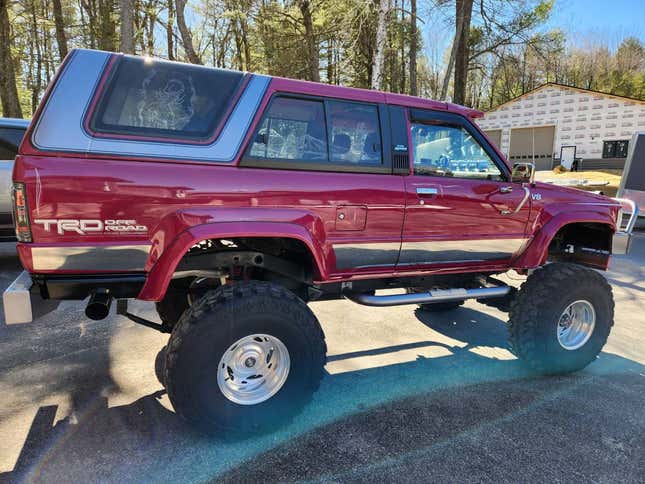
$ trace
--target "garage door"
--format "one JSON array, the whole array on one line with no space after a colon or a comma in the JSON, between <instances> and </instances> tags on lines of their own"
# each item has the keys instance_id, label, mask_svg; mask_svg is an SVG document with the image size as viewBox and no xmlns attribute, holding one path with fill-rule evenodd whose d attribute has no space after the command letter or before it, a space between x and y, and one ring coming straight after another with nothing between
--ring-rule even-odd
<instances>
[{"instance_id":1,"label":"garage door","mask_svg":"<svg viewBox=\"0 0 645 484\"><path fill-rule=\"evenodd\" d=\"M511 135L509 157L513 162L524 161L534 161L537 170L551 170L552 164L555 126L547 126L545 127L511 129Z\"/></svg>"},{"instance_id":2,"label":"garage door","mask_svg":"<svg viewBox=\"0 0 645 484\"><path fill-rule=\"evenodd\" d=\"M500 149L501 144L501 140L502 130L484 130L485 133L498 149Z\"/></svg>"}]
</instances>

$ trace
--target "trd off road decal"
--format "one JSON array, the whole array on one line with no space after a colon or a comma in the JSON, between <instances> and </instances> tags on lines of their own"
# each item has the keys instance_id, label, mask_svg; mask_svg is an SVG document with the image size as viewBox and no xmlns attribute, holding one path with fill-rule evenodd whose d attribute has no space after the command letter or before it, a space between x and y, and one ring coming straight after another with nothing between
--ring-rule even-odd
<instances>
[{"instance_id":1,"label":"trd off road decal","mask_svg":"<svg viewBox=\"0 0 645 484\"><path fill-rule=\"evenodd\" d=\"M60 236L67 232L73 232L82 235L101 233L146 233L148 229L145 225L140 225L134 220L122 220L110 219L106 220L86 219L81 220L71 219L38 219L33 222L42 226L46 232L56 231Z\"/></svg>"}]
</instances>

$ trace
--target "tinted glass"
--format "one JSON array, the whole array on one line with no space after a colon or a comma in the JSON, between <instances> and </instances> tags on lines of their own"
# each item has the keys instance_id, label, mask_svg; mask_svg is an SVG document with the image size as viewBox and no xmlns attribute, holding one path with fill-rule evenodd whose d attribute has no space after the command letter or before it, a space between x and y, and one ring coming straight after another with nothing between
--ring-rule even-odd
<instances>
[{"instance_id":1,"label":"tinted glass","mask_svg":"<svg viewBox=\"0 0 645 484\"><path fill-rule=\"evenodd\" d=\"M25 129L13 128L0 128L0 160L13 160L17 154L18 148L21 142L25 132Z\"/></svg>"},{"instance_id":2,"label":"tinted glass","mask_svg":"<svg viewBox=\"0 0 645 484\"><path fill-rule=\"evenodd\" d=\"M207 139L212 136L234 98L243 78L242 73L183 64L126 57L120 60L114 73L109 80L90 125L96 132L133 135L156 138L161 137L196 140Z\"/></svg>"},{"instance_id":3,"label":"tinted glass","mask_svg":"<svg viewBox=\"0 0 645 484\"><path fill-rule=\"evenodd\" d=\"M626 158L628 153L628 150L629 140L618 140L620 141L616 141L616 157L619 158Z\"/></svg>"},{"instance_id":4,"label":"tinted glass","mask_svg":"<svg viewBox=\"0 0 645 484\"><path fill-rule=\"evenodd\" d=\"M327 139L323 102L315 101L278 97L273 100L259 127L254 136L249 153L252 157L268 159L301 160L320 160L324 161L328 160Z\"/></svg>"},{"instance_id":5,"label":"tinted glass","mask_svg":"<svg viewBox=\"0 0 645 484\"><path fill-rule=\"evenodd\" d=\"M381 139L377 107L372 105L332 101L327 103L331 135L331 160L335 162L344 162L366 164L381 164L382 160L381 153Z\"/></svg>"},{"instance_id":6,"label":"tinted glass","mask_svg":"<svg viewBox=\"0 0 645 484\"><path fill-rule=\"evenodd\" d=\"M615 157L616 153L616 142L614 141L605 141L603 144L603 150L602 157L605 158L611 158Z\"/></svg>"},{"instance_id":7,"label":"tinted glass","mask_svg":"<svg viewBox=\"0 0 645 484\"><path fill-rule=\"evenodd\" d=\"M636 139L636 143L634 147L630 164L629 172L625 174L625 183L624 188L632 190L645 191L645 164L640 162L645 158L645 135L639 134Z\"/></svg>"},{"instance_id":8,"label":"tinted glass","mask_svg":"<svg viewBox=\"0 0 645 484\"><path fill-rule=\"evenodd\" d=\"M437 125L411 124L414 161L414 172L418 175L443 176L482 179L498 180L502 179L501 172L479 143L473 137L469 132L461 127Z\"/></svg>"}]
</instances>

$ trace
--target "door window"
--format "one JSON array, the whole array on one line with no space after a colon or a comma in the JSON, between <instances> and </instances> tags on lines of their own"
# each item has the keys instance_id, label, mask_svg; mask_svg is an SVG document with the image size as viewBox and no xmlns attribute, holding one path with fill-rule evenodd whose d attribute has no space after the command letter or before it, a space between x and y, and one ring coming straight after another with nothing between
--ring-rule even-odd
<instances>
[{"instance_id":1,"label":"door window","mask_svg":"<svg viewBox=\"0 0 645 484\"><path fill-rule=\"evenodd\" d=\"M377 106L347 102L329 101L328 110L332 144L331 157L332 162L345 162L361 164L381 164L381 141Z\"/></svg>"},{"instance_id":2,"label":"door window","mask_svg":"<svg viewBox=\"0 0 645 484\"><path fill-rule=\"evenodd\" d=\"M502 175L498 167L471 133L462 127L455 126L422 124L412 123L411 128L411 133L414 161L414 174L419 175L438 176L495 180L503 180Z\"/></svg>"},{"instance_id":3,"label":"door window","mask_svg":"<svg viewBox=\"0 0 645 484\"><path fill-rule=\"evenodd\" d=\"M376 105L355 102L296 98L284 96L274 98L265 113L253 137L246 157L259 160L284 162L284 168L321 169L353 171L376 169L383 169L382 144L378 109Z\"/></svg>"},{"instance_id":4,"label":"door window","mask_svg":"<svg viewBox=\"0 0 645 484\"><path fill-rule=\"evenodd\" d=\"M273 100L263 120L254 136L249 153L251 157L267 159L290 160L302 160L307 161L328 159L327 138L323 102L316 101L279 97Z\"/></svg>"}]
</instances>

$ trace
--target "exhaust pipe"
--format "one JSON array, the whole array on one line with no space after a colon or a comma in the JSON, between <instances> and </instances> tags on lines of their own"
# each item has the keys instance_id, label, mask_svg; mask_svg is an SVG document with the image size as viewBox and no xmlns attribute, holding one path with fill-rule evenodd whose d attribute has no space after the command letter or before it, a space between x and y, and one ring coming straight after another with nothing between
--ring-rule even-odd
<instances>
[{"instance_id":1,"label":"exhaust pipe","mask_svg":"<svg viewBox=\"0 0 645 484\"><path fill-rule=\"evenodd\" d=\"M87 317L93 320L101 320L106 318L109 313L112 300L112 296L110 295L108 290L103 289L99 289L91 295L86 308L85 313Z\"/></svg>"},{"instance_id":2,"label":"exhaust pipe","mask_svg":"<svg viewBox=\"0 0 645 484\"><path fill-rule=\"evenodd\" d=\"M382 307L415 304L435 303L442 302L459 301L467 299L481 299L502 297L509 293L511 289L510 285L484 288L435 290L426 292L405 294L387 295L378 296L370 293L343 293L344 297L356 303L368 306Z\"/></svg>"}]
</instances>

